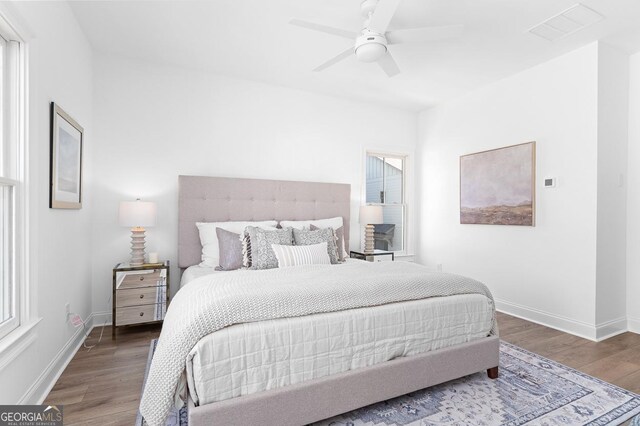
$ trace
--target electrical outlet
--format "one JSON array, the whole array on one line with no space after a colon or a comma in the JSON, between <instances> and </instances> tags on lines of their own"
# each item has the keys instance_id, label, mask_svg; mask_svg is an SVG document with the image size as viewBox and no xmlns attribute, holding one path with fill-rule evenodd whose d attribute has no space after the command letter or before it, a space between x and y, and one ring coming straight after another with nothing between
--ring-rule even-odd
<instances>
[{"instance_id":1,"label":"electrical outlet","mask_svg":"<svg viewBox=\"0 0 640 426\"><path fill-rule=\"evenodd\" d=\"M70 310L70 304L68 301L65 305L66 318L68 319L69 316L71 311Z\"/></svg>"}]
</instances>

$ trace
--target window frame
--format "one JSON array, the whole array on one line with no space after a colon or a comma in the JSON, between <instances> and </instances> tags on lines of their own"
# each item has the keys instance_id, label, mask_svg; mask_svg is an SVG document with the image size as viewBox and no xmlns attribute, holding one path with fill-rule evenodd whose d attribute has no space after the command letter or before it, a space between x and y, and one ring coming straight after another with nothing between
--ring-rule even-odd
<instances>
[{"instance_id":1,"label":"window frame","mask_svg":"<svg viewBox=\"0 0 640 426\"><path fill-rule=\"evenodd\" d=\"M7 247L2 247L2 252L8 251L8 259L0 259L0 264L2 264L2 272L5 276L1 278L3 283L8 279L9 287L8 291L9 303L7 307L10 314L8 319L0 323L0 340L19 327L21 322L20 313L20 286L17 279L16 268L16 264L18 260L15 233L16 229L16 207L17 189L18 185L15 180L0 177L0 187L7 187L11 189L10 196L4 201L9 203L9 217L0 216L3 220L10 223L10 228L6 230L8 232L7 241L3 237L0 244L4 245L6 241ZM2 223L3 231L4 232L5 223ZM8 270L3 269L7 266ZM6 290L2 289L3 293Z\"/></svg>"},{"instance_id":2,"label":"window frame","mask_svg":"<svg viewBox=\"0 0 640 426\"><path fill-rule=\"evenodd\" d=\"M0 354L12 343L33 327L39 321L31 321L32 311L28 281L28 252L27 247L28 235L28 199L29 195L27 181L28 177L27 124L27 46L25 40L19 36L15 29L6 19L4 10L0 7L0 35L6 48L2 50L6 53L2 63L2 94L1 99L2 140L0 144L2 151L0 175L0 185L12 187L12 225L10 241L11 251L11 283L12 315L11 319L0 324Z\"/></svg>"},{"instance_id":3,"label":"window frame","mask_svg":"<svg viewBox=\"0 0 640 426\"><path fill-rule=\"evenodd\" d=\"M411 154L406 152L390 152L385 150L369 149L365 149L364 161L363 186L363 195L364 205L387 206L400 206L402 209L402 250L387 250L393 253L397 256L407 255L409 252L408 230L409 226L408 219L408 195L409 173ZM402 175L402 189L401 193L402 203L379 203L367 202L367 157L374 156L384 158L388 158L401 159L403 164ZM386 183L383 179L383 188L386 188ZM387 198L385 193L385 199Z\"/></svg>"}]
</instances>

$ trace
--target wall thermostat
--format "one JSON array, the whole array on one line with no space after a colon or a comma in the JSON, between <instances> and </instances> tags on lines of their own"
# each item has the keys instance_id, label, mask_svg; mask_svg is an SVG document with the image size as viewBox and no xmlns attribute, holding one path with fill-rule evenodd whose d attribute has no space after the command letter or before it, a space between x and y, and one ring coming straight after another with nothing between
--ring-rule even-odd
<instances>
[{"instance_id":1,"label":"wall thermostat","mask_svg":"<svg viewBox=\"0 0 640 426\"><path fill-rule=\"evenodd\" d=\"M556 185L556 179L554 178L545 178L544 181L544 186L548 188L557 186Z\"/></svg>"}]
</instances>

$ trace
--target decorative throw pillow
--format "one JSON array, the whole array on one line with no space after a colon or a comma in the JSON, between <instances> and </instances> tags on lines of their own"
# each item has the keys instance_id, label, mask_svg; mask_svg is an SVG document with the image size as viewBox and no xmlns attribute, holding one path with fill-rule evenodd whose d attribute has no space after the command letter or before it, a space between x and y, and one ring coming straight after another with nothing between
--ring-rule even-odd
<instances>
[{"instance_id":1,"label":"decorative throw pillow","mask_svg":"<svg viewBox=\"0 0 640 426\"><path fill-rule=\"evenodd\" d=\"M278 268L316 264L330 264L331 262L328 253L326 241L318 244L302 246L293 246L272 244L272 248L278 261Z\"/></svg>"},{"instance_id":2,"label":"decorative throw pillow","mask_svg":"<svg viewBox=\"0 0 640 426\"><path fill-rule=\"evenodd\" d=\"M240 234L228 231L217 226L216 231L219 247L219 265L214 269L224 271L229 271L242 268L243 264L242 242Z\"/></svg>"},{"instance_id":3,"label":"decorative throw pillow","mask_svg":"<svg viewBox=\"0 0 640 426\"><path fill-rule=\"evenodd\" d=\"M293 229L294 240L296 245L309 245L318 244L322 242L327 242L327 250L331 263L335 264L339 263L338 258L338 253L335 234L332 228L326 228L312 231L307 229Z\"/></svg>"},{"instance_id":4,"label":"decorative throw pillow","mask_svg":"<svg viewBox=\"0 0 640 426\"><path fill-rule=\"evenodd\" d=\"M219 227L228 231L234 232L242 235L246 226L256 226L265 229L276 229L277 221L272 220L268 221L239 221L217 222L197 222L196 225L198 229L202 248L201 262L199 266L208 267L215 267L219 265L219 244L217 238L216 228Z\"/></svg>"},{"instance_id":5,"label":"decorative throw pillow","mask_svg":"<svg viewBox=\"0 0 640 426\"><path fill-rule=\"evenodd\" d=\"M280 227L292 227L295 229L310 229L311 225L313 225L319 229L332 228L336 231L343 226L344 222L341 216L331 218L323 219L288 221L284 220L279 222ZM343 238L338 245L339 255L343 260L349 256L346 251L346 247L344 243L344 233Z\"/></svg>"},{"instance_id":6,"label":"decorative throw pillow","mask_svg":"<svg viewBox=\"0 0 640 426\"><path fill-rule=\"evenodd\" d=\"M278 261L272 248L272 244L289 245L293 245L293 239L292 228L288 228L273 230L265 230L257 227L249 226L245 230L245 234L243 250L249 269L269 269L278 267Z\"/></svg>"},{"instance_id":7,"label":"decorative throw pillow","mask_svg":"<svg viewBox=\"0 0 640 426\"><path fill-rule=\"evenodd\" d=\"M334 230L337 241L338 253L338 258L339 262L344 262L345 255L343 247L345 247L344 240L344 227L342 226ZM310 228L311 231L318 230L323 228L317 226L311 223Z\"/></svg>"}]
</instances>

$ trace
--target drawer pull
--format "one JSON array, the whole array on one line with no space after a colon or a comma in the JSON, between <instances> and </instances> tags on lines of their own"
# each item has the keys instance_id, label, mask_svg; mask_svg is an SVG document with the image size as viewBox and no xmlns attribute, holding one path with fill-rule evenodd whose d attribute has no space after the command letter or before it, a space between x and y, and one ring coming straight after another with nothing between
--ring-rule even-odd
<instances>
[{"instance_id":1,"label":"drawer pull","mask_svg":"<svg viewBox=\"0 0 640 426\"><path fill-rule=\"evenodd\" d=\"M143 299L144 298L144 294L141 294L140 297L140 299Z\"/></svg>"},{"instance_id":2,"label":"drawer pull","mask_svg":"<svg viewBox=\"0 0 640 426\"><path fill-rule=\"evenodd\" d=\"M143 281L144 279L144 278L142 275L140 278L140 281Z\"/></svg>"},{"instance_id":3,"label":"drawer pull","mask_svg":"<svg viewBox=\"0 0 640 426\"><path fill-rule=\"evenodd\" d=\"M141 318L144 314L144 312L140 312L140 313Z\"/></svg>"}]
</instances>

